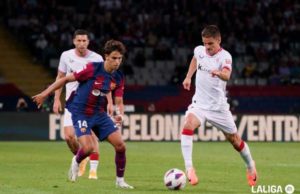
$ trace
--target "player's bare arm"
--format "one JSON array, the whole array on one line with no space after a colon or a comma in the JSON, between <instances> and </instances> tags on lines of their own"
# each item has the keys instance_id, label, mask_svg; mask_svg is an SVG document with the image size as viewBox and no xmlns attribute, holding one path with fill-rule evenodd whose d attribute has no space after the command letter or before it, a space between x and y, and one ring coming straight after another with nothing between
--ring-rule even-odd
<instances>
[{"instance_id":1,"label":"player's bare arm","mask_svg":"<svg viewBox=\"0 0 300 194\"><path fill-rule=\"evenodd\" d=\"M231 70L230 70L227 68L223 68L221 72L220 70L215 70L211 71L212 76L216 76L220 78L220 79L224 81L228 81L230 78L231 74Z\"/></svg>"},{"instance_id":2,"label":"player's bare arm","mask_svg":"<svg viewBox=\"0 0 300 194\"><path fill-rule=\"evenodd\" d=\"M32 97L33 100L37 105L39 109L43 103L48 96L50 94L56 90L64 86L66 83L71 82L76 80L74 74L70 74L70 75L64 77L57 80L46 89L40 93Z\"/></svg>"},{"instance_id":3,"label":"player's bare arm","mask_svg":"<svg viewBox=\"0 0 300 194\"><path fill-rule=\"evenodd\" d=\"M112 95L110 91L106 96L108 104L107 105L107 114L111 116L113 115L113 104Z\"/></svg>"},{"instance_id":4,"label":"player's bare arm","mask_svg":"<svg viewBox=\"0 0 300 194\"><path fill-rule=\"evenodd\" d=\"M188 72L185 79L184 78L183 85L184 89L189 90L190 90L191 83L191 79L197 68L197 63L195 57L193 57L190 63Z\"/></svg>"},{"instance_id":5,"label":"player's bare arm","mask_svg":"<svg viewBox=\"0 0 300 194\"><path fill-rule=\"evenodd\" d=\"M115 97L115 101L116 109L119 110L119 114L123 115L124 113L124 108L123 97Z\"/></svg>"},{"instance_id":6,"label":"player's bare arm","mask_svg":"<svg viewBox=\"0 0 300 194\"><path fill-rule=\"evenodd\" d=\"M55 93L53 107L53 112L57 114L60 112L62 112L62 108L60 99L62 91L62 88L60 88L56 90ZM56 79L57 80L66 76L65 73L64 73L60 71L58 71Z\"/></svg>"}]
</instances>

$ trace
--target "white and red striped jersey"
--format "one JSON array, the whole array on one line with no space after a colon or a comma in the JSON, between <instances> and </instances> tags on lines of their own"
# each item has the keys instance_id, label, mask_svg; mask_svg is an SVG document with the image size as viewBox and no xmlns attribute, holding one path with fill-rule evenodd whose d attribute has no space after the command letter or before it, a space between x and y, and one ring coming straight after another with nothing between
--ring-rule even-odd
<instances>
[{"instance_id":1,"label":"white and red striped jersey","mask_svg":"<svg viewBox=\"0 0 300 194\"><path fill-rule=\"evenodd\" d=\"M61 55L59 63L58 70L66 74L66 75L83 70L86 65L91 62L103 62L103 60L102 56L92 51L88 50L88 52L86 56L82 57L77 55L75 51L75 49L69 49L71 50L64 51ZM78 81L73 81L75 82L70 82L66 84L66 100L68 99L72 92L76 90L78 86Z\"/></svg>"},{"instance_id":2,"label":"white and red striped jersey","mask_svg":"<svg viewBox=\"0 0 300 194\"><path fill-rule=\"evenodd\" d=\"M222 70L223 68L227 68L231 70L232 66L232 58L229 52L221 48L215 55L211 56L207 53L204 46L197 46L194 50L194 56L197 62L197 67L195 84L196 90L192 100L192 105L206 110L217 110L215 111L224 110L229 110L229 105L227 101L226 92L226 82L217 77L218 76L212 77L211 70Z\"/></svg>"}]
</instances>

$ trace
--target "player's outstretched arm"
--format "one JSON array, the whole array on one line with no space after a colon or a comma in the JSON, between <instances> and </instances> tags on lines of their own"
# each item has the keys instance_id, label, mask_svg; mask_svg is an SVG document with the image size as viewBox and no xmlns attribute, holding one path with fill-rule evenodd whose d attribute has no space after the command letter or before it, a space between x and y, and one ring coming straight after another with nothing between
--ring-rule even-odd
<instances>
[{"instance_id":1,"label":"player's outstretched arm","mask_svg":"<svg viewBox=\"0 0 300 194\"><path fill-rule=\"evenodd\" d=\"M62 91L62 87L58 89L55 92L53 107L53 112L57 114L60 112L62 112L61 100L60 99ZM66 76L66 74L58 70L57 76L56 79L57 80Z\"/></svg>"},{"instance_id":2,"label":"player's outstretched arm","mask_svg":"<svg viewBox=\"0 0 300 194\"><path fill-rule=\"evenodd\" d=\"M190 63L189 67L188 72L185 79L184 78L183 85L184 89L189 90L190 90L191 83L191 79L197 68L197 64L196 59L197 58L193 57Z\"/></svg>"},{"instance_id":3,"label":"player's outstretched arm","mask_svg":"<svg viewBox=\"0 0 300 194\"><path fill-rule=\"evenodd\" d=\"M37 105L39 109L43 103L48 96L50 94L59 88L60 88L66 84L68 82L76 81L75 80L75 76L72 74L71 74L67 76L59 79L57 80L46 89L40 93L32 97L33 100Z\"/></svg>"}]
</instances>

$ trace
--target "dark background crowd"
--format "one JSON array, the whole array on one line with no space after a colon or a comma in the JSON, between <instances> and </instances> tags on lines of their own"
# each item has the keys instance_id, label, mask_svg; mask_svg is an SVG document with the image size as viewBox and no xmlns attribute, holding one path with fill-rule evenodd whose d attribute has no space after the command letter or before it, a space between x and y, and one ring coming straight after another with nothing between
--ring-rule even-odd
<instances>
[{"instance_id":1,"label":"dark background crowd","mask_svg":"<svg viewBox=\"0 0 300 194\"><path fill-rule=\"evenodd\" d=\"M300 85L300 13L300 1L284 0L271 0L257 1L235 0L143 0L136 1L130 0L42 0L7 0L0 2L3 23L15 39L29 50L35 63L42 65L53 73L53 79L56 74L59 57L63 51L73 48L72 37L74 31L79 28L85 29L90 32L90 49L102 54L102 47L108 39L116 39L125 43L128 50L122 69L126 73L126 86L146 86L142 88L134 89L126 91L126 102L142 105L145 111L148 105L142 99L146 100L149 105L159 111L182 111L186 108L187 100L183 101L178 99L190 99L180 88L193 54L193 47L202 44L201 31L205 25L212 24L218 25L222 34L222 46L232 54L233 60L233 72L228 86L291 86ZM264 90L270 92L262 96L260 90L255 90L250 96L247 89L242 90L234 88L229 94L232 106L239 112L272 112L275 104L280 107L277 112L292 112L299 110L300 106L297 102L297 96L291 91L284 97L280 96L280 90L276 88ZM181 103L179 107L173 110L172 107ZM257 106L253 106L254 99ZM170 88L176 85L176 89ZM165 103L171 103L166 107Z\"/></svg>"},{"instance_id":2,"label":"dark background crowd","mask_svg":"<svg viewBox=\"0 0 300 194\"><path fill-rule=\"evenodd\" d=\"M176 83L180 80L183 68L192 56L192 49L197 45L201 44L201 29L208 24L216 24L220 27L222 34L222 46L232 54L234 61L235 69L234 78L265 78L269 84L299 84L300 70L299 53L300 49L299 14L300 5L298 1L286 0L273 0L257 1L235 0L144 0L137 1L129 0L105 0L67 1L49 0L45 1L37 0L19 0L17 1L7 1L4 11L5 15L4 21L14 35L29 47L36 60L48 67L51 58L59 58L61 52L72 47L72 34L76 28L83 28L89 30L91 41L90 49L100 52L103 44L107 39L113 38L123 41L131 51L137 48L150 48L151 53L139 52L128 52L128 59L132 59L125 63L124 68L128 75L134 72L132 67L137 66L144 67L147 60L173 60L176 67L170 82ZM174 48L187 48L189 52L184 52L185 56L181 58L174 52Z\"/></svg>"}]
</instances>

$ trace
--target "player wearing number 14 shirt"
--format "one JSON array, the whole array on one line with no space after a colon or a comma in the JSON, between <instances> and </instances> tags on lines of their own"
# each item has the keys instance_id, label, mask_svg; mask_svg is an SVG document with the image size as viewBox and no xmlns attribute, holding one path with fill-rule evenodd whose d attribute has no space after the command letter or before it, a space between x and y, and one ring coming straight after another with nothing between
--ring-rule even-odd
<instances>
[{"instance_id":1,"label":"player wearing number 14 shirt","mask_svg":"<svg viewBox=\"0 0 300 194\"><path fill-rule=\"evenodd\" d=\"M63 52L60 58L59 63L57 75L56 79L64 77L74 72L78 72L84 69L85 66L90 62L103 62L102 56L88 49L89 43L89 32L82 29L78 29L74 32L73 39L74 48ZM64 121L63 123L65 140L72 153L76 155L80 147L75 135L75 128L74 130L71 114L68 109L64 108ZM91 155L81 162L79 171L78 176L82 176L84 174L86 166L89 158L90 160L90 164L89 179L97 179L97 170L99 162L99 148L98 141L97 137L93 134L94 144L94 149ZM53 107L53 112L58 114L62 110L62 106L60 98L62 93L62 88L55 91ZM67 83L65 88L66 93L65 98L67 102L72 92L76 90L79 83L76 81ZM110 96L107 96L108 100L110 100Z\"/></svg>"},{"instance_id":2,"label":"player wearing number 14 shirt","mask_svg":"<svg viewBox=\"0 0 300 194\"><path fill-rule=\"evenodd\" d=\"M72 181L76 181L78 174L79 163L87 157L93 150L93 144L91 132L92 129L101 141L107 139L115 149L116 179L116 186L121 188L132 189L133 187L126 183L124 179L124 175L126 163L126 147L121 135L121 132L109 116L104 110L106 95L116 88L120 88L115 91L115 95L123 96L124 82L124 78L122 73L118 71L118 69L121 63L126 50L124 45L120 42L115 40L111 40L106 43L104 49L105 59L104 63L89 63L84 70L68 75L65 77L57 80L45 90L39 94L33 97L33 101L40 107L48 95L55 90L61 87L68 82L78 81L79 85L75 93L72 93L67 103L67 108L72 114L72 119L77 137L81 147L77 153L73 158L69 174L69 179Z\"/></svg>"}]
</instances>

